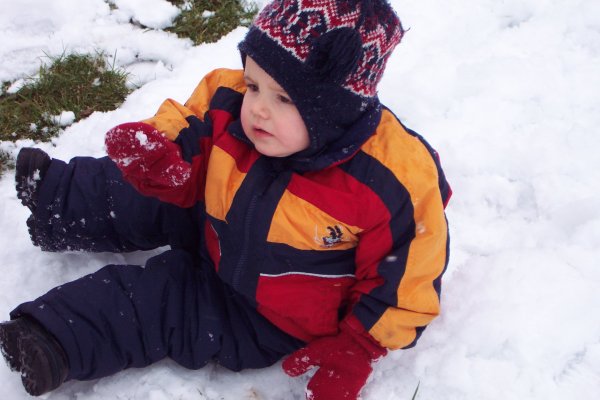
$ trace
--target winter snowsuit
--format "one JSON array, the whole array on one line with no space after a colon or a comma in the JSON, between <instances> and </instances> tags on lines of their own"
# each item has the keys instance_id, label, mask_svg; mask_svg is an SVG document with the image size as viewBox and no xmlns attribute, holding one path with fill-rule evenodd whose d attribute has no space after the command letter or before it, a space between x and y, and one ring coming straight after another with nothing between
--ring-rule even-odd
<instances>
[{"instance_id":1,"label":"winter snowsuit","mask_svg":"<svg viewBox=\"0 0 600 400\"><path fill-rule=\"evenodd\" d=\"M439 312L440 280L447 264L449 239L444 207L451 194L435 152L420 136L404 127L385 107L352 125L347 138L360 138L359 142L341 141L308 158L270 158L257 153L242 131L239 114L245 88L242 71L221 69L206 76L185 105L167 99L154 117L146 121L180 146L183 158L192 164L194 179L178 192L160 196L162 201L138 194L123 178L109 159L74 158L69 165L54 160L40 189L39 207L28 222L34 242L47 250L81 249L95 251L126 251L170 245L173 249L149 260L145 269L133 266L108 266L98 272L55 289L36 300L19 306L12 315L30 314L52 332L67 351L71 369L69 378L84 379L107 375L127 367L146 365L168 356L187 367L199 368L212 358L232 369L266 366L316 337L336 334L342 318L389 349L412 347L425 327ZM142 195L153 191L133 182Z\"/></svg>"}]
</instances>

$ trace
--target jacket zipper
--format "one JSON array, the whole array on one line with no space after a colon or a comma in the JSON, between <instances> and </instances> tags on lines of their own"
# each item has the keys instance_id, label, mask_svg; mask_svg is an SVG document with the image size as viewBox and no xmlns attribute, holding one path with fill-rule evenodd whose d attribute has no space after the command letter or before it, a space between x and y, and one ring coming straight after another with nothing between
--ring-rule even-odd
<instances>
[{"instance_id":1,"label":"jacket zipper","mask_svg":"<svg viewBox=\"0 0 600 400\"><path fill-rule=\"evenodd\" d=\"M232 283L234 290L239 291L241 278L244 267L247 261L249 251L250 243L250 234L252 226L252 222L257 203L259 196L258 194L254 194L251 198L244 221L243 248L239 259L235 267L233 272Z\"/></svg>"}]
</instances>

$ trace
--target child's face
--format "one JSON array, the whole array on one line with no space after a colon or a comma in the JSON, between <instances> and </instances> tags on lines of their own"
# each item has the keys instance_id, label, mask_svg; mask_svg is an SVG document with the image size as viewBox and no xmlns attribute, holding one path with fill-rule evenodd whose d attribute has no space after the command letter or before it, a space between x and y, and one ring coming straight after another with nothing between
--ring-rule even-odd
<instances>
[{"instance_id":1,"label":"child's face","mask_svg":"<svg viewBox=\"0 0 600 400\"><path fill-rule=\"evenodd\" d=\"M264 155L274 157L285 157L305 149L309 146L309 137L307 129L296 107L282 87L251 58L247 56L245 67L244 76L247 87L247 91L244 97L241 112L241 120L244 131L257 150Z\"/></svg>"}]
</instances>

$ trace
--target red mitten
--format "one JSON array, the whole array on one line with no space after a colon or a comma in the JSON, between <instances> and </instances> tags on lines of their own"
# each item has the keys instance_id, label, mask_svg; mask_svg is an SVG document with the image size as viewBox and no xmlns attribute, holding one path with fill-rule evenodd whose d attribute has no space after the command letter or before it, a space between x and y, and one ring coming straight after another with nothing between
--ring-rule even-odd
<instances>
[{"instance_id":1,"label":"red mitten","mask_svg":"<svg viewBox=\"0 0 600 400\"><path fill-rule=\"evenodd\" d=\"M117 165L127 180L142 193L172 202L172 198L177 198L177 191L181 190L190 180L192 167L182 159L180 149L177 145L170 141L151 125L139 122L120 124L106 133L105 143L108 155Z\"/></svg>"},{"instance_id":2,"label":"red mitten","mask_svg":"<svg viewBox=\"0 0 600 400\"><path fill-rule=\"evenodd\" d=\"M353 330L349 325L342 323L340 333L336 336L324 337L311 342L305 347L295 352L285 359L282 366L287 374L294 377L303 374L313 367L319 368L308 384L307 391L307 400L356 400L360 391L365 384L372 370L371 364L375 360L385 355L387 351L370 339Z\"/></svg>"}]
</instances>

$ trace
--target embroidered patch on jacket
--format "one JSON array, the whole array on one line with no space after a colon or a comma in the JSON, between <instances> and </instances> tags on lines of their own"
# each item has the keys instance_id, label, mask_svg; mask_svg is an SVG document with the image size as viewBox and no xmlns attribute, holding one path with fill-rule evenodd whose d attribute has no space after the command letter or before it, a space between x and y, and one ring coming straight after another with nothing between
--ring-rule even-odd
<instances>
[{"instance_id":1,"label":"embroidered patch on jacket","mask_svg":"<svg viewBox=\"0 0 600 400\"><path fill-rule=\"evenodd\" d=\"M344 237L343 227L336 225L332 226L327 226L326 229L321 229L317 226L315 226L315 234L314 241L322 247L332 247L337 244L347 241Z\"/></svg>"}]
</instances>

